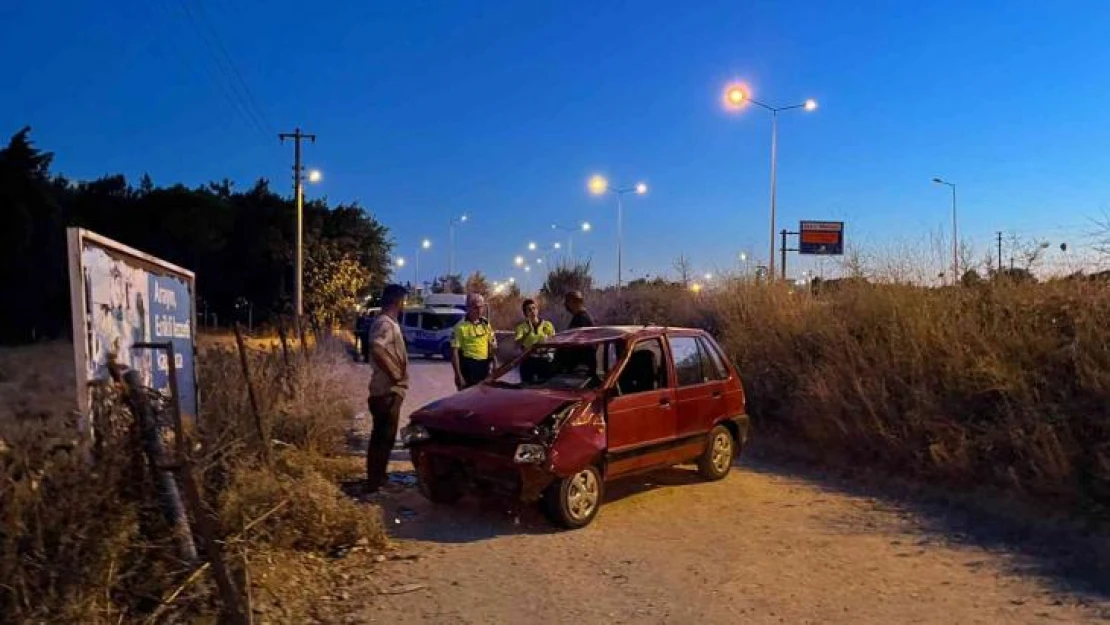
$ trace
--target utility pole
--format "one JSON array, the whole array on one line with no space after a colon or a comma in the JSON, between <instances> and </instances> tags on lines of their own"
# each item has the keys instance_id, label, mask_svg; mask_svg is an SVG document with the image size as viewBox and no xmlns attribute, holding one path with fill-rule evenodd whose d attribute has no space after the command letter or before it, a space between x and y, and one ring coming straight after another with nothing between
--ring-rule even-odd
<instances>
[{"instance_id":1,"label":"utility pole","mask_svg":"<svg viewBox=\"0 0 1110 625\"><path fill-rule=\"evenodd\" d=\"M997 242L997 261L998 271L1000 275L1003 268L1002 248L1003 234L1000 230L996 232Z\"/></svg>"},{"instance_id":2,"label":"utility pole","mask_svg":"<svg viewBox=\"0 0 1110 625\"><path fill-rule=\"evenodd\" d=\"M285 139L292 139L294 143L294 187L296 207L295 263L295 287L294 308L298 321L303 315L303 173L301 144L303 139L307 139L314 143L317 135L303 133L300 128L295 128L294 133L279 133L279 139L283 144Z\"/></svg>"}]
</instances>

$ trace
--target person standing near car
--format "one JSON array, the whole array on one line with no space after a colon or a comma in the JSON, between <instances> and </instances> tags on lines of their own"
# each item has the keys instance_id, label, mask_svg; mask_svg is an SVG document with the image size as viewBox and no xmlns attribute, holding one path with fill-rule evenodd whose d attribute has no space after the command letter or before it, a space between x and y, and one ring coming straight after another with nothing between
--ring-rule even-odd
<instances>
[{"instance_id":1,"label":"person standing near car","mask_svg":"<svg viewBox=\"0 0 1110 625\"><path fill-rule=\"evenodd\" d=\"M470 293L466 300L466 317L455 326L451 342L452 362L454 368L456 388L461 390L477 384L488 377L494 364L497 346L495 333L488 320L482 314L485 307L484 297L477 293Z\"/></svg>"},{"instance_id":2,"label":"person standing near car","mask_svg":"<svg viewBox=\"0 0 1110 625\"><path fill-rule=\"evenodd\" d=\"M368 333L371 370L369 389L368 407L372 418L372 429L367 451L367 490L372 493L378 491L385 481L389 459L395 442L400 416L400 409L408 387L408 357L405 343L398 321L405 302L406 290L400 285L390 284L383 290L381 311L373 320Z\"/></svg>"},{"instance_id":3,"label":"person standing near car","mask_svg":"<svg viewBox=\"0 0 1110 625\"><path fill-rule=\"evenodd\" d=\"M594 326L594 322L585 307L584 298L580 291L571 291L566 294L564 302L566 309L573 316L566 329L571 329Z\"/></svg>"},{"instance_id":4,"label":"person standing near car","mask_svg":"<svg viewBox=\"0 0 1110 625\"><path fill-rule=\"evenodd\" d=\"M537 343L541 342L555 335L555 330L552 322L540 318L538 304L532 299L525 299L522 304L522 310L525 318L523 322L517 325L514 333L517 346L523 351L528 349Z\"/></svg>"}]
</instances>

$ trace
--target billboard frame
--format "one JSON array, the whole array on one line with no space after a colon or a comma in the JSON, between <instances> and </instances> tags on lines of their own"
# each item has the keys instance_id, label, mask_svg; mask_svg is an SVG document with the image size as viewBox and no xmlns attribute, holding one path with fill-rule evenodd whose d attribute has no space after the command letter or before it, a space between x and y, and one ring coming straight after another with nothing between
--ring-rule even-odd
<instances>
[{"instance_id":1,"label":"billboard frame","mask_svg":"<svg viewBox=\"0 0 1110 625\"><path fill-rule=\"evenodd\" d=\"M93 328L85 289L83 254L86 244L90 243L112 254L126 257L144 271L157 274L169 274L186 282L191 295L189 316L191 327L189 342L192 353L192 368L194 403L197 414L193 416L199 420L200 402L196 362L196 303L197 297L195 273L189 270L83 228L69 227L67 231L67 262L69 274L70 300L77 404L83 423L82 429L88 434L92 432L91 409L87 365L89 358L89 337ZM181 404L181 397L173 397L179 408Z\"/></svg>"},{"instance_id":2,"label":"billboard frame","mask_svg":"<svg viewBox=\"0 0 1110 625\"><path fill-rule=\"evenodd\" d=\"M844 221L837 221L800 220L799 224L797 252L801 255L836 256L843 256L844 242ZM816 244L804 242L806 232L835 232L837 236L837 242Z\"/></svg>"}]
</instances>

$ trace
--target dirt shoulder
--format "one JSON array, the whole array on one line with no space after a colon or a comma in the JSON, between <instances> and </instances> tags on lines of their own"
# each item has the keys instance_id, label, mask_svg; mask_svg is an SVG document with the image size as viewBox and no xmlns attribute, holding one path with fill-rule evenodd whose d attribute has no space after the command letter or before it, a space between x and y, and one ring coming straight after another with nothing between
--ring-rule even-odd
<instances>
[{"instance_id":1,"label":"dirt shoulder","mask_svg":"<svg viewBox=\"0 0 1110 625\"><path fill-rule=\"evenodd\" d=\"M1110 580L1098 578L1073 565L1077 556L1055 537L1011 534L1006 528L990 526L951 509L900 499L745 457L725 481L704 484L689 469L675 468L615 484L595 524L578 532L556 532L532 512L516 520L498 503L469 501L453 507L433 506L409 487L380 501L398 553L349 581L340 614L346 622L436 623L781 623L964 623L1101 622L1110 619ZM412 387L449 392L449 371L445 363L416 361ZM412 476L406 453L398 451L391 469L402 483ZM431 398L426 389L411 396L406 412ZM367 375L365 366L352 365L352 376Z\"/></svg>"}]
</instances>

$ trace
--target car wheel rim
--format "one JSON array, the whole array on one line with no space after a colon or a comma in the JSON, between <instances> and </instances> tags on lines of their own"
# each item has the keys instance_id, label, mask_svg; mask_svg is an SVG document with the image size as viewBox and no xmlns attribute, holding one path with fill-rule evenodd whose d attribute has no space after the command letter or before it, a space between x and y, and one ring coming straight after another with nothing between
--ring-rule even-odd
<instances>
[{"instance_id":1,"label":"car wheel rim","mask_svg":"<svg viewBox=\"0 0 1110 625\"><path fill-rule=\"evenodd\" d=\"M577 522L582 521L590 516L598 504L600 492L598 480L594 472L589 470L583 470L572 478L567 489L567 510L570 517Z\"/></svg>"},{"instance_id":2,"label":"car wheel rim","mask_svg":"<svg viewBox=\"0 0 1110 625\"><path fill-rule=\"evenodd\" d=\"M713 466L717 472L722 473L727 469L731 462L732 456L732 443L730 435L724 433L720 433L713 439L711 461Z\"/></svg>"}]
</instances>

